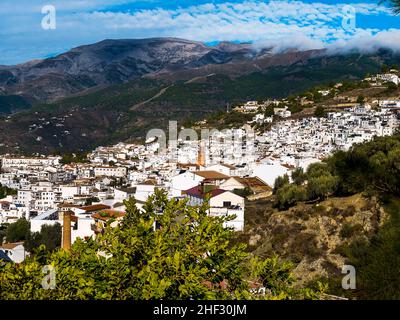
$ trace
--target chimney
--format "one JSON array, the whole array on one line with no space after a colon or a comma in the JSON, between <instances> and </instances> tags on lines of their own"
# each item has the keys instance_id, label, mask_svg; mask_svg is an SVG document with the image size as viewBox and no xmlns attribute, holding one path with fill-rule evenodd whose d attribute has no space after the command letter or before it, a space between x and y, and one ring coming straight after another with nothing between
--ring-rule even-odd
<instances>
[{"instance_id":1,"label":"chimney","mask_svg":"<svg viewBox=\"0 0 400 320\"><path fill-rule=\"evenodd\" d=\"M71 211L65 211L63 214L63 223L62 242L62 249L63 249L68 252L70 252L71 246Z\"/></svg>"},{"instance_id":2,"label":"chimney","mask_svg":"<svg viewBox=\"0 0 400 320\"><path fill-rule=\"evenodd\" d=\"M199 148L198 159L198 165L204 167L205 165L206 160L205 153L205 143L202 139L200 142Z\"/></svg>"}]
</instances>

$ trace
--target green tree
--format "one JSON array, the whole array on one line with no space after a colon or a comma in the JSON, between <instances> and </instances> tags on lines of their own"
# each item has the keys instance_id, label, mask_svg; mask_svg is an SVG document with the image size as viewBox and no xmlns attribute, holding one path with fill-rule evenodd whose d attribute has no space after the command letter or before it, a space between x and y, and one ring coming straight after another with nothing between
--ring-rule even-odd
<instances>
[{"instance_id":1,"label":"green tree","mask_svg":"<svg viewBox=\"0 0 400 320\"><path fill-rule=\"evenodd\" d=\"M318 106L315 110L314 115L316 117L321 118L326 116L326 112L325 110L322 106Z\"/></svg>"},{"instance_id":2,"label":"green tree","mask_svg":"<svg viewBox=\"0 0 400 320\"><path fill-rule=\"evenodd\" d=\"M357 98L357 103L362 104L365 102L365 97L363 95L359 95Z\"/></svg>"},{"instance_id":3,"label":"green tree","mask_svg":"<svg viewBox=\"0 0 400 320\"><path fill-rule=\"evenodd\" d=\"M329 174L330 175L323 175L319 177L315 177L308 180L307 187L307 198L310 200L316 200L314 199L322 200L335 193L338 187L339 182L337 177L333 176Z\"/></svg>"},{"instance_id":4,"label":"green tree","mask_svg":"<svg viewBox=\"0 0 400 320\"><path fill-rule=\"evenodd\" d=\"M25 219L23 218L16 221L16 222L9 225L6 232L6 241L9 242L17 242L26 240L30 231L30 223Z\"/></svg>"},{"instance_id":5,"label":"green tree","mask_svg":"<svg viewBox=\"0 0 400 320\"><path fill-rule=\"evenodd\" d=\"M5 224L0 224L0 244L2 244L6 239L7 229L9 225L8 223L3 223Z\"/></svg>"},{"instance_id":6,"label":"green tree","mask_svg":"<svg viewBox=\"0 0 400 320\"><path fill-rule=\"evenodd\" d=\"M398 88L398 86L393 82L389 82L385 85L387 85L387 90L385 90L389 93L390 93L397 90Z\"/></svg>"},{"instance_id":7,"label":"green tree","mask_svg":"<svg viewBox=\"0 0 400 320\"><path fill-rule=\"evenodd\" d=\"M304 182L306 178L306 176L304 172L303 168L299 167L292 171L291 176L293 182L298 185L302 185Z\"/></svg>"},{"instance_id":8,"label":"green tree","mask_svg":"<svg viewBox=\"0 0 400 320\"><path fill-rule=\"evenodd\" d=\"M330 175L331 173L329 168L327 164L326 163L322 163L316 162L318 163L313 163L309 165L307 169L306 178L309 179L316 177L319 177L325 175Z\"/></svg>"},{"instance_id":9,"label":"green tree","mask_svg":"<svg viewBox=\"0 0 400 320\"><path fill-rule=\"evenodd\" d=\"M86 206L92 205L95 202L100 202L99 198L95 197L91 197L87 199L86 198L85 205Z\"/></svg>"},{"instance_id":10,"label":"green tree","mask_svg":"<svg viewBox=\"0 0 400 320\"><path fill-rule=\"evenodd\" d=\"M207 203L199 207L188 206L186 200L168 200L166 192L158 190L148 199L141 212L137 209L134 198L125 202L127 214L117 226L111 226L112 221L108 222L104 234L87 241L78 240L73 245L70 253L60 250L47 254L41 246L36 254L28 259L17 268L8 264L0 266L0 299L129 299L133 300L150 299L249 299L254 298L285 299L315 298L319 296L306 289L295 290L291 285L291 269L280 263L250 260L243 244L232 245L234 232L223 225L233 217L213 217L209 215ZM54 290L46 290L41 287L43 265L52 265L56 272L56 286ZM260 280L271 288L264 297L253 296L249 290L249 283ZM275 274L257 272L257 270L269 270L260 263L266 264Z\"/></svg>"},{"instance_id":11,"label":"green tree","mask_svg":"<svg viewBox=\"0 0 400 320\"><path fill-rule=\"evenodd\" d=\"M286 185L290 183L289 178L290 177L286 174L282 176L280 176L276 178L274 183L273 194L276 194L279 189Z\"/></svg>"},{"instance_id":12,"label":"green tree","mask_svg":"<svg viewBox=\"0 0 400 320\"><path fill-rule=\"evenodd\" d=\"M87 158L87 154L83 153L72 154L72 153L63 154L59 153L60 156L61 154L61 158L60 163L62 164L79 163L83 163L88 162Z\"/></svg>"},{"instance_id":13,"label":"green tree","mask_svg":"<svg viewBox=\"0 0 400 320\"><path fill-rule=\"evenodd\" d=\"M0 184L0 199L7 197L9 195L15 195L17 194L17 190L12 189L7 187Z\"/></svg>"},{"instance_id":14,"label":"green tree","mask_svg":"<svg viewBox=\"0 0 400 320\"><path fill-rule=\"evenodd\" d=\"M272 106L268 106L265 108L264 115L266 117L270 117L274 115L274 107Z\"/></svg>"},{"instance_id":15,"label":"green tree","mask_svg":"<svg viewBox=\"0 0 400 320\"><path fill-rule=\"evenodd\" d=\"M304 187L293 184L286 184L276 192L276 196L275 205L280 209L286 209L297 204L298 202L306 200L306 191Z\"/></svg>"},{"instance_id":16,"label":"green tree","mask_svg":"<svg viewBox=\"0 0 400 320\"><path fill-rule=\"evenodd\" d=\"M44 245L48 251L53 251L61 247L62 228L60 224L58 223L52 225L43 225L40 232L29 233L26 240L23 245L28 252L32 253L38 248L42 245Z\"/></svg>"}]
</instances>

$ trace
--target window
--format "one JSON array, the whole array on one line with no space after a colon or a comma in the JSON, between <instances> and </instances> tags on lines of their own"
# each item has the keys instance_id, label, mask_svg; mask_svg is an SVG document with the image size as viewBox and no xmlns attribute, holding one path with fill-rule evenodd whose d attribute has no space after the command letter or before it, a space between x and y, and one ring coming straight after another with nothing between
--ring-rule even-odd
<instances>
[{"instance_id":1,"label":"window","mask_svg":"<svg viewBox=\"0 0 400 320\"><path fill-rule=\"evenodd\" d=\"M223 203L223 207L231 207L231 202L229 201L224 201Z\"/></svg>"}]
</instances>

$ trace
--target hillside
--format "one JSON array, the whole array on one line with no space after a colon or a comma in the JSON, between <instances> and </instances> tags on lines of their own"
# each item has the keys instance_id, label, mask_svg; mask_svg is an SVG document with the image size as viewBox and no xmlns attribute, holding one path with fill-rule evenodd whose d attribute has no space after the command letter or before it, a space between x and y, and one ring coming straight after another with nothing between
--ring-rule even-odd
<instances>
[{"instance_id":1,"label":"hillside","mask_svg":"<svg viewBox=\"0 0 400 320\"><path fill-rule=\"evenodd\" d=\"M377 137L369 142L355 145L347 152L339 151L322 163L310 165L304 174L297 173L297 179L292 183L275 184L275 195L267 199L246 203L246 228L235 241L249 244L249 252L266 257L277 255L296 264L295 273L298 285L312 286L321 281L329 286L328 293L356 299L400 299L399 274L400 205L399 190L399 170L400 134L386 137ZM343 290L341 286L342 275L341 271L342 265L353 265L356 269L356 290Z\"/></svg>"},{"instance_id":2,"label":"hillside","mask_svg":"<svg viewBox=\"0 0 400 320\"><path fill-rule=\"evenodd\" d=\"M374 197L368 197L362 194L356 194L349 197L333 197L319 203L301 203L287 210L280 211L274 207L272 199L268 200L260 200L246 203L246 229L239 237L238 241L247 243L249 251L258 256L269 257L278 254L282 259L290 261L296 264L294 271L298 285L302 285L315 282L320 279L329 279L332 286L331 290L335 290L340 286L336 282L341 276L341 267L348 261L344 250L356 239L363 239L367 241L380 229L389 216Z\"/></svg>"},{"instance_id":3,"label":"hillside","mask_svg":"<svg viewBox=\"0 0 400 320\"><path fill-rule=\"evenodd\" d=\"M0 120L0 152L22 153L50 153L60 150L64 152L87 150L99 145L131 140L143 140L148 130L154 128L166 128L168 120L193 121L202 119L207 115L219 110L224 110L227 103L232 105L250 100L259 100L271 98L279 98L305 91L317 85L346 80L361 79L365 74L379 72L381 63L394 64L400 62L400 56L383 50L374 55L315 56L315 52L291 53L282 54L280 58L263 56L257 59L270 59L271 64L256 72L250 68L241 71L236 66L245 64L235 52L235 58L226 63L219 63L212 71L203 66L193 69L190 63L186 64L183 72L170 69L131 81L125 84L103 85L52 103L38 104L28 110ZM188 75L196 77L187 80ZM208 74L209 71L222 72ZM233 55L231 47L228 52ZM245 47L238 50L249 50ZM21 111L20 107L14 109Z\"/></svg>"}]
</instances>

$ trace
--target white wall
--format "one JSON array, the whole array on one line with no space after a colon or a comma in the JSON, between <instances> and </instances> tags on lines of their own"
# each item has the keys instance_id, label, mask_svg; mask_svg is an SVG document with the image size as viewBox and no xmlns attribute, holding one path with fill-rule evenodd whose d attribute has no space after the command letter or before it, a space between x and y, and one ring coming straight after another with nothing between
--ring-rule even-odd
<instances>
[{"instance_id":1,"label":"white wall","mask_svg":"<svg viewBox=\"0 0 400 320\"><path fill-rule=\"evenodd\" d=\"M3 251L12 261L16 263L20 263L24 261L27 254L23 245L18 245L12 249L4 249L0 248L0 251Z\"/></svg>"},{"instance_id":2,"label":"white wall","mask_svg":"<svg viewBox=\"0 0 400 320\"><path fill-rule=\"evenodd\" d=\"M194 187L199 185L200 182L204 180L205 179L201 177L192 173L188 171L186 172L176 176L171 179L171 192L172 196L180 196L182 195L182 191L187 190Z\"/></svg>"},{"instance_id":3,"label":"white wall","mask_svg":"<svg viewBox=\"0 0 400 320\"><path fill-rule=\"evenodd\" d=\"M226 202L231 202L232 207L233 206L239 206L244 209L244 198L241 197L229 191L228 191L216 196L211 198L210 201L210 206L213 207L223 207L223 203Z\"/></svg>"},{"instance_id":4,"label":"white wall","mask_svg":"<svg viewBox=\"0 0 400 320\"><path fill-rule=\"evenodd\" d=\"M255 176L259 178L265 182L271 187L273 187L275 182L276 178L285 174L288 174L289 170L285 167L279 164L260 164L256 165L253 172L253 176Z\"/></svg>"},{"instance_id":5,"label":"white wall","mask_svg":"<svg viewBox=\"0 0 400 320\"><path fill-rule=\"evenodd\" d=\"M220 185L220 188L224 190L231 191L235 190L236 189L243 189L246 187L240 183L240 182L233 178L231 178L229 179Z\"/></svg>"}]
</instances>

